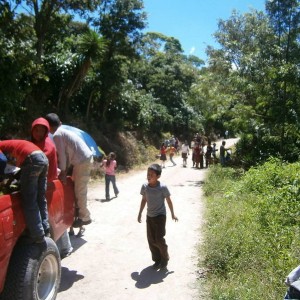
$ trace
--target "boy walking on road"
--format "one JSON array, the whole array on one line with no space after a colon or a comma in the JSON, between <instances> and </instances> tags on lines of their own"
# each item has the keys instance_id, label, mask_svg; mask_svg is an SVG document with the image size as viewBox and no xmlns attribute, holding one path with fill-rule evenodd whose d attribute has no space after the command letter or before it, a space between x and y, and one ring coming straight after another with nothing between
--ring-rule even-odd
<instances>
[{"instance_id":1,"label":"boy walking on road","mask_svg":"<svg viewBox=\"0 0 300 300\"><path fill-rule=\"evenodd\" d=\"M165 198L169 207L173 220L178 222L178 218L174 215L173 205L170 197L170 193L166 185L157 180L160 178L162 170L158 164L152 164L147 171L147 177L148 183L143 184L140 192L142 196L138 218L138 222L141 223L141 218L144 207L147 205L147 215L146 219L147 225L147 237L149 246L152 256L152 260L156 263L152 266L156 269L163 269L167 267L169 259L168 247L164 238L166 231L166 213Z\"/></svg>"}]
</instances>

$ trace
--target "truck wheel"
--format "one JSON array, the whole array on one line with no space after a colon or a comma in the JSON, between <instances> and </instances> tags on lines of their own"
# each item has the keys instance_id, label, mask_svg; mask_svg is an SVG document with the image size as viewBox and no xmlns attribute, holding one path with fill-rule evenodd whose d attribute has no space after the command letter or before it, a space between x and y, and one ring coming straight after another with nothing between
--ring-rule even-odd
<instances>
[{"instance_id":1,"label":"truck wheel","mask_svg":"<svg viewBox=\"0 0 300 300\"><path fill-rule=\"evenodd\" d=\"M52 300L56 299L57 293L59 288L61 275L61 265L59 252L55 243L51 238L45 238L46 242L39 244L32 244L28 245L19 243L15 246L10 262L3 292L0 296L0 300L8 299L13 300Z\"/></svg>"}]
</instances>

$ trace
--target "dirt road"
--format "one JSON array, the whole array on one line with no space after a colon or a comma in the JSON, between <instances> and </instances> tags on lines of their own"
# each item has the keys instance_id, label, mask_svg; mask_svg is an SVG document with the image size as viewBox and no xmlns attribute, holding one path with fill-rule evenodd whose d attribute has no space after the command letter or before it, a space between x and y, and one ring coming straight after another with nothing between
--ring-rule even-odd
<instances>
[{"instance_id":1,"label":"dirt road","mask_svg":"<svg viewBox=\"0 0 300 300\"><path fill-rule=\"evenodd\" d=\"M137 222L137 217L141 199L140 190L141 186L146 180L146 169L117 176L117 184L120 191L118 198L114 198L109 201L105 201L104 181L91 184L89 191L89 207L92 214L93 223L87 226L84 235L80 238L74 237L70 238L75 251L70 256L62 260L62 281L57 300L73 300L77 299L86 300L138 300L142 299L161 300L170 299L181 300L206 298L196 286L198 273L197 260L197 247L202 241L201 227L203 223L203 206L201 186L205 180L206 171L192 168L190 155L188 159L188 167L183 169L181 156L177 156L175 160L177 165L173 167L171 162L167 160L166 167L162 172L161 181L166 183L171 193L175 214L179 219L178 223L173 222L168 209L167 218L167 229L166 240L169 247L170 259L167 272L163 271L156 271L150 266L153 264L147 242L145 221L146 209L144 210L141 224Z\"/></svg>"}]
</instances>

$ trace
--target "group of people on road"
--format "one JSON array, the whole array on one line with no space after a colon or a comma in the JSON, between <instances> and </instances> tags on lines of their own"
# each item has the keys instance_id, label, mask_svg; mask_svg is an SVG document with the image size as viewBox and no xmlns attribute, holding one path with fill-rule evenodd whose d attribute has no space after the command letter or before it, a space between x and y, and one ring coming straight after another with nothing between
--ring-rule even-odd
<instances>
[{"instance_id":1,"label":"group of people on road","mask_svg":"<svg viewBox=\"0 0 300 300\"><path fill-rule=\"evenodd\" d=\"M203 169L205 163L205 167L207 168L217 162L217 153L218 149L216 148L216 144L214 141L213 145L209 139L207 142L207 146L203 137L202 137L197 133L191 142L191 146L192 156L193 167Z\"/></svg>"},{"instance_id":2,"label":"group of people on road","mask_svg":"<svg viewBox=\"0 0 300 300\"><path fill-rule=\"evenodd\" d=\"M226 166L230 159L231 152L231 148L226 148L226 140L222 141L220 148L221 149L217 149L216 143L211 143L211 141L207 141L197 133L193 138L190 145L186 139L182 144L180 148L179 144L179 140L177 138L177 147L173 144L171 139L162 143L160 149L160 153L161 167L165 169L165 164L167 160L167 155L169 152L169 158L171 163L175 166L174 155L179 153L181 150L181 155L183 162L183 167L187 167L187 159L191 151L192 167L194 168L201 169L206 168L218 162L217 153L219 150L219 158L221 166Z\"/></svg>"},{"instance_id":3,"label":"group of people on road","mask_svg":"<svg viewBox=\"0 0 300 300\"><path fill-rule=\"evenodd\" d=\"M167 155L169 155L169 158L173 165L174 166L176 166L176 164L173 159L174 155L179 154L180 150L180 143L178 138L174 136L173 136L169 139L168 139L163 142L162 143L160 147L160 152L159 157L161 161L161 167L164 168L165 168L165 163L167 159Z\"/></svg>"}]
</instances>

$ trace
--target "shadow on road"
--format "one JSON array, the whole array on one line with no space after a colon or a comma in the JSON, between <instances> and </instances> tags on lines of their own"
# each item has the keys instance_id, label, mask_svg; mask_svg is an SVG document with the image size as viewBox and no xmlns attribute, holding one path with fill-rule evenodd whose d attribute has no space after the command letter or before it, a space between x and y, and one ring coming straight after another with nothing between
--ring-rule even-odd
<instances>
[{"instance_id":1,"label":"shadow on road","mask_svg":"<svg viewBox=\"0 0 300 300\"><path fill-rule=\"evenodd\" d=\"M114 197L113 197L106 199L96 199L94 200L102 203L109 202L114 199L118 197L116 196Z\"/></svg>"},{"instance_id":2,"label":"shadow on road","mask_svg":"<svg viewBox=\"0 0 300 300\"><path fill-rule=\"evenodd\" d=\"M77 251L78 249L84 245L87 241L81 237L73 236L71 237L70 238L73 249L73 252Z\"/></svg>"},{"instance_id":3,"label":"shadow on road","mask_svg":"<svg viewBox=\"0 0 300 300\"><path fill-rule=\"evenodd\" d=\"M149 266L141 271L140 273L138 272L134 272L131 274L131 278L136 281L136 282L135 286L140 289L143 289L148 287L152 285L153 284L157 284L163 282L163 279L167 277L170 274L174 273L174 271L162 270L157 271L151 266Z\"/></svg>"},{"instance_id":4,"label":"shadow on road","mask_svg":"<svg viewBox=\"0 0 300 300\"><path fill-rule=\"evenodd\" d=\"M200 180L201 181L187 181L188 185L190 186L199 187L205 184L205 182Z\"/></svg>"},{"instance_id":5,"label":"shadow on road","mask_svg":"<svg viewBox=\"0 0 300 300\"><path fill-rule=\"evenodd\" d=\"M201 181L186 181L188 184L188 186L199 187L203 185L204 185L205 182L200 180ZM184 187L187 185L185 184L172 184L170 186L180 187Z\"/></svg>"},{"instance_id":6,"label":"shadow on road","mask_svg":"<svg viewBox=\"0 0 300 300\"><path fill-rule=\"evenodd\" d=\"M78 275L76 270L69 270L68 268L64 267L62 267L61 270L61 282L58 293L59 292L66 291L72 287L74 283L84 278L84 276L79 274Z\"/></svg>"}]
</instances>

